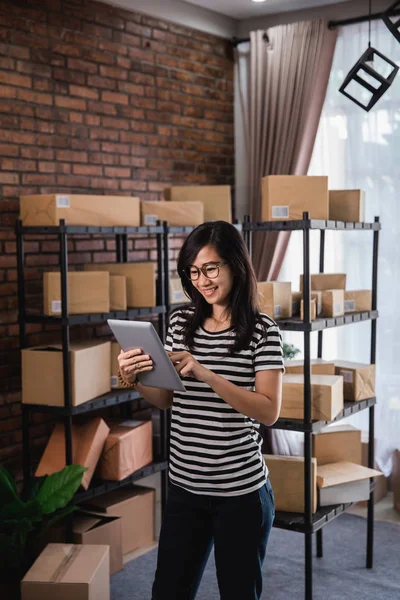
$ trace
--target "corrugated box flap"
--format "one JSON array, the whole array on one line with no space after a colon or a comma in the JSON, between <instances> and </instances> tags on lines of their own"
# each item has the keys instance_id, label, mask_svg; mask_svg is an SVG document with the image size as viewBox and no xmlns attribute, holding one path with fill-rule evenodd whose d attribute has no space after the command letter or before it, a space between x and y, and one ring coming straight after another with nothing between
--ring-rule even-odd
<instances>
[{"instance_id":1,"label":"corrugated box flap","mask_svg":"<svg viewBox=\"0 0 400 600\"><path fill-rule=\"evenodd\" d=\"M355 481L359 481L364 479L382 475L382 473L373 469L372 469L346 461L339 461L341 462L332 463L320 466L317 469L317 483L318 487L323 488Z\"/></svg>"}]
</instances>

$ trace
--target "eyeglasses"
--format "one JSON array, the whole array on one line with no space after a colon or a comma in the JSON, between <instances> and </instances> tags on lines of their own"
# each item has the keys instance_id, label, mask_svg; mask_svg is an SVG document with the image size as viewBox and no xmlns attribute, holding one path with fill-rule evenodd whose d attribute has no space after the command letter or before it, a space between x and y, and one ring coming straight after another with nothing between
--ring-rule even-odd
<instances>
[{"instance_id":1,"label":"eyeglasses","mask_svg":"<svg viewBox=\"0 0 400 600\"><path fill-rule=\"evenodd\" d=\"M185 275L192 281L197 280L200 276L200 271L207 279L214 279L218 277L219 273L221 267L227 264L227 262L218 262L214 263L207 263L199 268L193 265L187 267L184 271Z\"/></svg>"}]
</instances>

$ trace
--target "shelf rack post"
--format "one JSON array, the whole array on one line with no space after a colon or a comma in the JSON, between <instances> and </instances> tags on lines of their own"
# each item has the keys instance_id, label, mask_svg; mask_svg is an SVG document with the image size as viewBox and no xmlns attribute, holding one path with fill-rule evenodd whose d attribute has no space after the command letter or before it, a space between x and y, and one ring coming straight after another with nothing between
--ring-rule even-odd
<instances>
[{"instance_id":1,"label":"shelf rack post","mask_svg":"<svg viewBox=\"0 0 400 600\"><path fill-rule=\"evenodd\" d=\"M373 547L374 525L374 491L372 490L368 501L367 518L367 540L366 567L370 570L373 566ZM377 295L378 271L379 227L373 231L373 248L372 271L372 310L377 310ZM369 407L369 427L368 450L368 468L374 468L374 448L375 426L374 420L375 416L375 406ZM376 319L371 321L371 339L370 360L371 364L376 364L376 345L377 323ZM375 223L379 223L379 217L374 218Z\"/></svg>"},{"instance_id":2,"label":"shelf rack post","mask_svg":"<svg viewBox=\"0 0 400 600\"><path fill-rule=\"evenodd\" d=\"M320 237L319 260L319 272L324 273L325 244L325 230L321 228L320 233ZM322 559L323 555L323 532L322 528L317 531L316 535L317 549L317 557ZM318 332L318 347L317 354L318 358L322 358L323 348L323 332L322 330Z\"/></svg>"},{"instance_id":3,"label":"shelf rack post","mask_svg":"<svg viewBox=\"0 0 400 600\"><path fill-rule=\"evenodd\" d=\"M64 402L66 408L71 409L72 405L71 373L70 362L70 336L68 318L68 239L65 220L61 218L60 223L59 243L60 241L60 262L61 286L62 340L63 381L64 383ZM72 415L64 416L65 446L65 451L66 465L72 465Z\"/></svg>"},{"instance_id":4,"label":"shelf rack post","mask_svg":"<svg viewBox=\"0 0 400 600\"><path fill-rule=\"evenodd\" d=\"M312 483L311 470L312 448L311 380L310 343L310 330L308 327L304 334L304 445L304 507L305 511L304 515L305 521L305 600L312 600ZM306 223L303 229L303 285L304 325L311 325L310 305L311 295L310 272L310 231L308 224L310 217L309 212L303 212L303 219Z\"/></svg>"}]
</instances>

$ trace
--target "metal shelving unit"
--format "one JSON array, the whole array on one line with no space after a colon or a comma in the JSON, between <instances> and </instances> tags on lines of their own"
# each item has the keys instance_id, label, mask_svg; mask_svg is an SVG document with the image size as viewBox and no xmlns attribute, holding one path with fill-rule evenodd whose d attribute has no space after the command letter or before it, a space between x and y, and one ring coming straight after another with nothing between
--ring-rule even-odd
<instances>
[{"instance_id":1,"label":"metal shelving unit","mask_svg":"<svg viewBox=\"0 0 400 600\"><path fill-rule=\"evenodd\" d=\"M66 465L72 464L72 423L75 416L118 405L127 413L127 404L141 399L135 390L123 389L114 390L78 406L72 406L71 381L71 370L69 357L70 341L70 326L84 324L96 324L104 322L109 318L132 319L140 317L158 317L160 339L165 340L167 314L169 310L168 228L165 222L153 227L115 227L67 226L64 220L60 220L59 226L43 227L24 227L20 220L16 227L18 283L19 333L21 349L28 346L26 330L26 323L37 323L57 325L61 328L64 384L64 406L45 406L22 403L23 462L24 482L25 486L31 478L30 433L30 419L32 413L39 412L53 415L64 421ZM75 235L114 235L116 242L117 262L128 263L128 236L134 234L157 235L157 265L158 269L157 290L157 307L141 308L97 314L88 314L68 315L68 237ZM25 303L26 296L24 271L25 267L24 240L25 234L31 236L54 235L58 236L60 262L62 313L60 317L47 316L27 310ZM93 481L88 491L77 491L74 502L85 501L112 489L121 487L154 473L161 472L162 492L162 504L164 505L167 492L168 448L167 444L168 430L168 417L164 411L160 411L160 423L161 449L160 454L153 463L136 472L122 482Z\"/></svg>"},{"instance_id":2,"label":"metal shelving unit","mask_svg":"<svg viewBox=\"0 0 400 600\"><path fill-rule=\"evenodd\" d=\"M281 319L278 323L281 330L302 332L304 337L304 416L302 420L279 419L273 428L304 432L304 502L305 510L303 514L277 512L274 523L275 527L304 533L305 539L305 600L312 600L312 538L314 532L317 536L317 557L322 557L323 553L322 528L352 505L346 504L322 508L312 515L312 481L311 476L312 434L328 424L324 421L311 421L311 371L310 338L312 332L318 331L318 358L322 358L323 336L324 329L370 320L371 328L370 362L375 365L376 359L377 296L378 249L380 224L378 216L373 223L351 223L345 222L313 220L309 218L309 213L303 213L303 219L298 221L288 221L253 223L246 217L243 227L244 236L250 252L252 244L252 233L264 231L303 231L303 283L304 319ZM319 272L324 273L325 230L356 231L369 231L373 233L372 286L372 311L351 313L339 318L321 318L311 321L310 314L311 287L310 282L310 230L320 230ZM361 410L369 409L368 467L373 468L374 464L374 406L377 398L371 398L360 402L346 402L343 410L333 421L337 421ZM373 568L373 523L374 519L373 486L371 481L371 491L368 503L366 568Z\"/></svg>"}]
</instances>

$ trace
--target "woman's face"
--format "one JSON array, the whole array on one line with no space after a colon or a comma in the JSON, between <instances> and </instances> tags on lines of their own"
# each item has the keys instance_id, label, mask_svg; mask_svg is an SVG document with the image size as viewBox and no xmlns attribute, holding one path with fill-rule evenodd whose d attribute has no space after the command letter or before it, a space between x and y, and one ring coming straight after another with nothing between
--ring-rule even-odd
<instances>
[{"instance_id":1,"label":"woman's face","mask_svg":"<svg viewBox=\"0 0 400 600\"><path fill-rule=\"evenodd\" d=\"M225 264L220 266L217 278L211 277L213 274L212 267L215 263L226 263L213 246L205 246L200 250L195 259L192 266L199 268L207 265L210 277L207 277L201 270L197 279L192 280L192 284L203 296L209 304L223 306L225 307L229 305L229 298L233 283L233 275L229 265ZM193 273L197 272L194 268ZM214 269L216 273L218 269Z\"/></svg>"}]
</instances>

